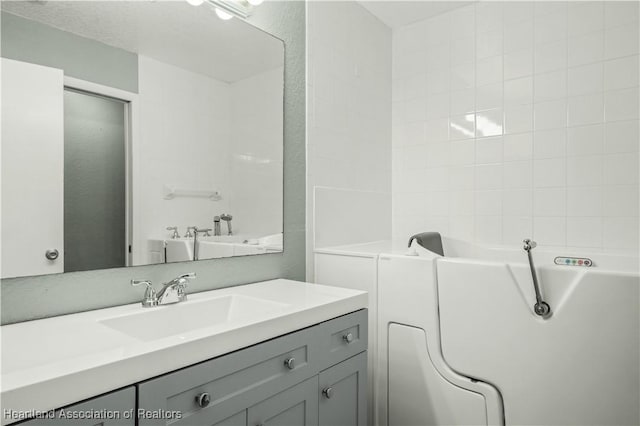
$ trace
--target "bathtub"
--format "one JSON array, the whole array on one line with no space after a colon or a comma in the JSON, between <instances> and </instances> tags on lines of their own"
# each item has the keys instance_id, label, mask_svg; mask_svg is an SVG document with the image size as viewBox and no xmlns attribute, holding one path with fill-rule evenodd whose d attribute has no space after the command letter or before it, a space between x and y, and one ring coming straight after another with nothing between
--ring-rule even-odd
<instances>
[{"instance_id":1,"label":"bathtub","mask_svg":"<svg viewBox=\"0 0 640 426\"><path fill-rule=\"evenodd\" d=\"M316 249L315 274L316 282L341 286L347 281L367 283L377 313L374 319L376 336L373 360L375 423L379 425L466 425L470 424L545 425L603 425L640 424L640 374L639 370L640 300L637 256L592 253L584 250L568 251L547 250L541 246L532 251L544 299L551 305L552 315L544 320L533 312L535 296L526 254L521 247L485 247L443 237L445 258L418 247L410 251L400 242L385 242ZM555 256L590 257L593 261L592 267L554 265Z\"/></svg>"},{"instance_id":2,"label":"bathtub","mask_svg":"<svg viewBox=\"0 0 640 426\"><path fill-rule=\"evenodd\" d=\"M436 273L442 354L448 365L459 374L492 384L502 394L505 424L568 425L640 425L640 326L638 257L592 253L587 250L560 251L537 248L532 251L543 296L553 312L547 320L532 312L535 301L531 273L522 248L486 248L445 239L445 257L436 260ZM553 262L556 256L588 257L593 260L593 267L557 265Z\"/></svg>"}]
</instances>

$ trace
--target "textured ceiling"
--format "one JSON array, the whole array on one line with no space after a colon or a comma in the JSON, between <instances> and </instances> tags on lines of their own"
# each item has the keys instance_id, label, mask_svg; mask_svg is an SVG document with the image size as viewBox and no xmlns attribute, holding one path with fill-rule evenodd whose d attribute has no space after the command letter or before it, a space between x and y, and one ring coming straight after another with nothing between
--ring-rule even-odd
<instances>
[{"instance_id":1,"label":"textured ceiling","mask_svg":"<svg viewBox=\"0 0 640 426\"><path fill-rule=\"evenodd\" d=\"M2 10L91 39L149 57L227 82L237 81L283 65L283 45L281 41L238 19L223 21L217 18L212 8L205 4L195 8L185 1L2 1Z\"/></svg>"},{"instance_id":2,"label":"textured ceiling","mask_svg":"<svg viewBox=\"0 0 640 426\"><path fill-rule=\"evenodd\" d=\"M419 0L412 1L376 0L360 0L359 3L384 23L391 28L397 28L438 15L447 11L461 7L472 3L472 1L441 1Z\"/></svg>"}]
</instances>

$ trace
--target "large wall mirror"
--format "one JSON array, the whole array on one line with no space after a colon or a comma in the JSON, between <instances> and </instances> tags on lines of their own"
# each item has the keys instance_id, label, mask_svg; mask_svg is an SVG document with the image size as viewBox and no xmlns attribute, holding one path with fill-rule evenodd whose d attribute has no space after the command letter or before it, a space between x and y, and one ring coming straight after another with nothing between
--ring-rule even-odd
<instances>
[{"instance_id":1,"label":"large wall mirror","mask_svg":"<svg viewBox=\"0 0 640 426\"><path fill-rule=\"evenodd\" d=\"M35 1L2 2L1 44L2 104L2 278L281 252L283 248L283 105L284 49L283 42L239 19L222 21L207 4L195 8L185 1Z\"/></svg>"}]
</instances>

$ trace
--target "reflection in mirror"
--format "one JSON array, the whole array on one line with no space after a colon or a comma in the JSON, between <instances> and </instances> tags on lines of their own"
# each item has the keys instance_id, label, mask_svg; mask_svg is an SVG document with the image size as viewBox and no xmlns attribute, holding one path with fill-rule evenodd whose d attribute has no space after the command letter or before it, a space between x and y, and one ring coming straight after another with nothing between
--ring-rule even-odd
<instances>
[{"instance_id":1,"label":"reflection in mirror","mask_svg":"<svg viewBox=\"0 0 640 426\"><path fill-rule=\"evenodd\" d=\"M281 41L238 19L222 22L211 7L193 7L185 1L138 2L88 1L2 1L2 278L278 252L282 251L283 145L283 99L284 47Z\"/></svg>"}]
</instances>

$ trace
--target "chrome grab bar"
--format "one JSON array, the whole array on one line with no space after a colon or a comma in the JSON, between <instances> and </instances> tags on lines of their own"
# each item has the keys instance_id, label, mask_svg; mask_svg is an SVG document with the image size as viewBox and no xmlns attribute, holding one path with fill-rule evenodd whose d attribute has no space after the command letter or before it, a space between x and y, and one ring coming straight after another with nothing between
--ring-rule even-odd
<instances>
[{"instance_id":1,"label":"chrome grab bar","mask_svg":"<svg viewBox=\"0 0 640 426\"><path fill-rule=\"evenodd\" d=\"M527 253L530 268L536 297L536 302L534 306L534 311L536 315L540 316L545 318L551 316L551 309L548 303L543 300L536 273L531 252L531 250L537 246L537 244L535 241L528 239L523 240L524 245L524 249Z\"/></svg>"}]
</instances>

